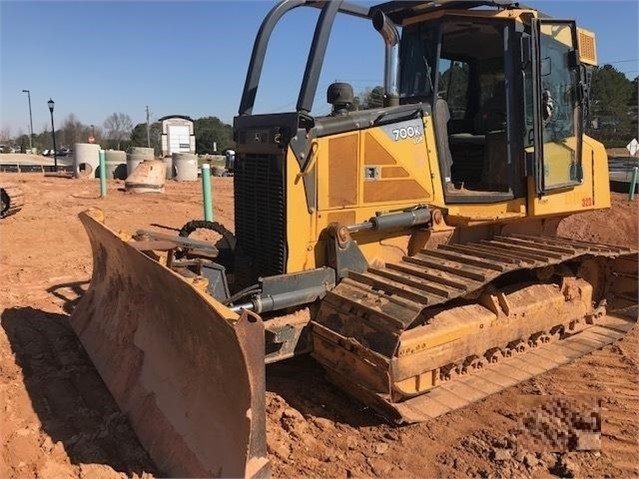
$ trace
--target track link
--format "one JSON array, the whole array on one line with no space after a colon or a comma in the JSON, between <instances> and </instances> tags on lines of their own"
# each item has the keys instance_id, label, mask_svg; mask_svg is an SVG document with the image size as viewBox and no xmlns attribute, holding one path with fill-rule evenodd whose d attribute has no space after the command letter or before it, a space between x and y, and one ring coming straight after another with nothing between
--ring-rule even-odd
<instances>
[{"instance_id":1,"label":"track link","mask_svg":"<svg viewBox=\"0 0 639 479\"><path fill-rule=\"evenodd\" d=\"M430 419L437 410L422 405L428 398L440 397L443 391L472 383L478 375L491 377L494 385L507 386L529 378L519 374L505 380L499 379L502 371L521 363L524 356L546 366L533 368L539 374L564 362L544 362L538 358L548 351L574 359L576 351L570 349L568 338L601 328L600 321L608 320L603 305L607 301L618 307L637 307L637 253L629 248L583 242L556 237L512 235L466 244L444 245L378 268L370 268L363 273L352 273L327 295L313 324L314 357L323 364L332 380L394 421L416 421ZM614 339L632 326L632 322L615 325ZM583 354L604 345L598 341L578 350ZM477 401L496 390L486 394L469 394ZM520 280L525 272L526 282L509 284Z\"/></svg>"}]
</instances>

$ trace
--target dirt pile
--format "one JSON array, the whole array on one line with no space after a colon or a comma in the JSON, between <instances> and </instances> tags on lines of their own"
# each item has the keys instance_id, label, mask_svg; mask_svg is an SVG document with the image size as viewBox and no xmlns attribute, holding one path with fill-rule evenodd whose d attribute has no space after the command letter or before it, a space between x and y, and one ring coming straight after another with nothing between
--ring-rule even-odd
<instances>
[{"instance_id":1,"label":"dirt pile","mask_svg":"<svg viewBox=\"0 0 639 479\"><path fill-rule=\"evenodd\" d=\"M635 202L629 203L626 195L618 193L612 193L612 208L573 215L561 221L558 231L558 235L586 241L613 244L637 248L639 240L639 226L638 209Z\"/></svg>"}]
</instances>

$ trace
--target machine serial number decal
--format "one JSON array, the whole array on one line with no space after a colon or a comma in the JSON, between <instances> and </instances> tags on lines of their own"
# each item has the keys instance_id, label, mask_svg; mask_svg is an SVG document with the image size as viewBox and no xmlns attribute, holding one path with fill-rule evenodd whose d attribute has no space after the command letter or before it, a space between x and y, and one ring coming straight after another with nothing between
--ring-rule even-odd
<instances>
[{"instance_id":1,"label":"machine serial number decal","mask_svg":"<svg viewBox=\"0 0 639 479\"><path fill-rule=\"evenodd\" d=\"M420 127L410 125L406 127L396 128L391 131L394 141L399 141L411 138L421 139L422 135L423 135L422 131Z\"/></svg>"},{"instance_id":2,"label":"machine serial number decal","mask_svg":"<svg viewBox=\"0 0 639 479\"><path fill-rule=\"evenodd\" d=\"M582 199L582 207L588 207L593 205L593 198L591 197L585 197L583 198Z\"/></svg>"}]
</instances>

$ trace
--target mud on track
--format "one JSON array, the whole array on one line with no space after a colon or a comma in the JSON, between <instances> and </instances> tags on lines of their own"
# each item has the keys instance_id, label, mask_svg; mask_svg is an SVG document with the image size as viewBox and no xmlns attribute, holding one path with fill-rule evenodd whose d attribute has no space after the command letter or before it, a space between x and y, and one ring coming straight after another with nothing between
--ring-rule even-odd
<instances>
[{"instance_id":1,"label":"mud on track","mask_svg":"<svg viewBox=\"0 0 639 479\"><path fill-rule=\"evenodd\" d=\"M267 422L269 451L275 477L421 477L514 476L639 477L639 393L637 344L639 337L636 329L615 345L427 424L394 428L325 381L320 367L303 357L267 368ZM0 178L19 183L25 192L27 204L19 214L0 221L0 477L147 477L161 475L144 452L68 325L68 315L91 275L90 247L76 213L93 205L105 209L108 224L116 230L155 229L166 232L202 215L199 200L199 183L168 184L166 195L139 197L117 191L122 184L110 183L106 200L96 199L99 189L96 181L44 178L40 175L0 174ZM539 398L552 406L557 398L571 399L562 406L568 415L593 411L600 416L601 449L575 452L573 447L535 447L531 442L539 423L522 430L523 419L539 413ZM616 195L612 210L574 216L561 223L560 234L585 240L637 246L637 206L628 204L623 195ZM233 229L232 178L214 178L214 218ZM581 432L578 422L550 417L550 433Z\"/></svg>"}]
</instances>

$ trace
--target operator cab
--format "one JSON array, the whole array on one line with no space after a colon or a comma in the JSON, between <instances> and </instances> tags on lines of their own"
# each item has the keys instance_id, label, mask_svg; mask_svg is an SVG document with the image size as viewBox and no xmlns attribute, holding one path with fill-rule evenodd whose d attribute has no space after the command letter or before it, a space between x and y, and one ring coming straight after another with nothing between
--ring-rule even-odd
<instances>
[{"instance_id":1,"label":"operator cab","mask_svg":"<svg viewBox=\"0 0 639 479\"><path fill-rule=\"evenodd\" d=\"M573 21L551 19L512 0L444 0L392 1L371 7L346 1L285 0L275 5L263 21L255 41L234 129L237 154L234 177L236 234L243 255L248 284L260 275L271 276L307 269L311 264L324 264L324 243L314 238L332 222L351 226L374 214L430 205L440 208L455 204L446 214L451 223L489 222L556 214L567 195L555 193L583 187L581 169L585 60L596 65L594 35L577 29ZM352 86L335 83L327 93L330 114L312 115L333 22L339 13L364 20L383 37L384 66L383 105L364 110L353 109ZM278 113L252 114L269 40L278 22L287 12L301 6L320 8L294 110ZM359 245L374 248L381 238L366 230ZM593 206L594 185L592 181L590 191L582 188L582 205ZM585 45L583 58L578 51L577 36ZM306 247L290 239L309 238ZM490 208L474 208L474 204L492 204Z\"/></svg>"},{"instance_id":2,"label":"operator cab","mask_svg":"<svg viewBox=\"0 0 639 479\"><path fill-rule=\"evenodd\" d=\"M575 185L581 181L580 155L583 89L576 51L576 28L573 22L544 20L525 25L506 15L482 15L480 10L472 17L451 10L434 19L405 25L402 29L400 45L399 94L401 104L424 102L432 105L441 175L446 202L493 202L526 196L526 176L537 176L536 193Z\"/></svg>"}]
</instances>

